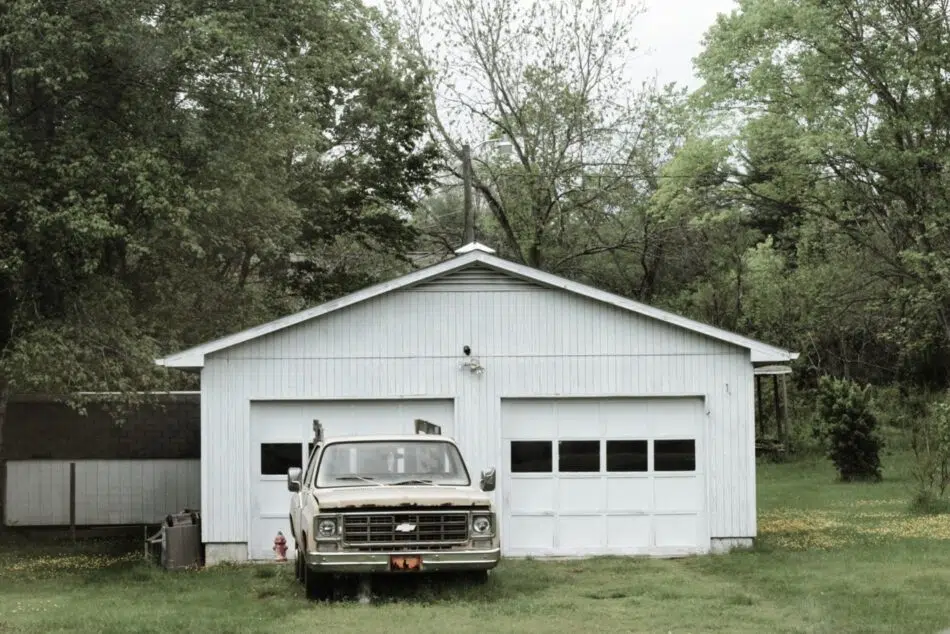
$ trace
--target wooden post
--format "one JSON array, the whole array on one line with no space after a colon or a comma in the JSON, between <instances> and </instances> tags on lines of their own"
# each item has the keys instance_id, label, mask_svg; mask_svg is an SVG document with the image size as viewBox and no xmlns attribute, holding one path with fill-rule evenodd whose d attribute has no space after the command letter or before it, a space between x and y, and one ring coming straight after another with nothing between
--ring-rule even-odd
<instances>
[{"instance_id":1,"label":"wooden post","mask_svg":"<svg viewBox=\"0 0 950 634\"><path fill-rule=\"evenodd\" d=\"M70 534L73 541L76 539L76 493L75 462L71 462L69 466L69 504L70 526Z\"/></svg>"},{"instance_id":2,"label":"wooden post","mask_svg":"<svg viewBox=\"0 0 950 634\"><path fill-rule=\"evenodd\" d=\"M781 440L784 446L785 451L788 451L789 430L788 417L788 406L787 389L786 376L783 374L781 382L781 402L782 418L781 427L782 431Z\"/></svg>"},{"instance_id":3,"label":"wooden post","mask_svg":"<svg viewBox=\"0 0 950 634\"><path fill-rule=\"evenodd\" d=\"M778 438L780 441L783 436L782 422L780 412L780 405L781 407L779 396L778 375L772 375L773 383L773 393L774 407L776 422L776 429Z\"/></svg>"},{"instance_id":4,"label":"wooden post","mask_svg":"<svg viewBox=\"0 0 950 634\"><path fill-rule=\"evenodd\" d=\"M462 148L462 158L464 210L464 244L469 244L475 241L474 232L474 213L471 188L472 181L471 150L469 145L465 144Z\"/></svg>"},{"instance_id":5,"label":"wooden post","mask_svg":"<svg viewBox=\"0 0 950 634\"><path fill-rule=\"evenodd\" d=\"M764 420L763 401L761 379L760 375L755 375L755 387L757 408L756 427L759 435L761 436L764 430Z\"/></svg>"}]
</instances>

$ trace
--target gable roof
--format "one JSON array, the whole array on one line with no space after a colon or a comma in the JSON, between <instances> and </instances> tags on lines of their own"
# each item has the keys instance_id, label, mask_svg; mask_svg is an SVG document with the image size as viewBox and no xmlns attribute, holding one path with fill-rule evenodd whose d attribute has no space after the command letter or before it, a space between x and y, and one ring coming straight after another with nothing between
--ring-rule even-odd
<instances>
[{"instance_id":1,"label":"gable roof","mask_svg":"<svg viewBox=\"0 0 950 634\"><path fill-rule=\"evenodd\" d=\"M166 356L155 361L157 365L185 369L203 368L206 355L249 341L394 291L405 289L467 267L481 265L548 288L559 289L701 334L750 350L752 363L761 364L786 363L798 358L798 354L607 292L495 256L490 248L475 242L456 250L457 257L372 286L314 307Z\"/></svg>"}]
</instances>

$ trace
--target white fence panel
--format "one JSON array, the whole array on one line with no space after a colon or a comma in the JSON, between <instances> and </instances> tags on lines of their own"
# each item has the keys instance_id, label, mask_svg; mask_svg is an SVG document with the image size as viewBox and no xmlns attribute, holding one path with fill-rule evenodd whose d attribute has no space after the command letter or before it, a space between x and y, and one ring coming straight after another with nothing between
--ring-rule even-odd
<instances>
[{"instance_id":1,"label":"white fence panel","mask_svg":"<svg viewBox=\"0 0 950 634\"><path fill-rule=\"evenodd\" d=\"M75 462L75 517L77 525L108 525L157 523L167 514L186 508L198 508L200 503L200 460L40 460L8 461L7 466L6 523L10 526L69 526L69 464Z\"/></svg>"},{"instance_id":2,"label":"white fence panel","mask_svg":"<svg viewBox=\"0 0 950 634\"><path fill-rule=\"evenodd\" d=\"M69 461L31 460L29 461L7 461L7 488L5 500L6 524L10 526L23 525L31 526L62 525L69 525Z\"/></svg>"}]
</instances>

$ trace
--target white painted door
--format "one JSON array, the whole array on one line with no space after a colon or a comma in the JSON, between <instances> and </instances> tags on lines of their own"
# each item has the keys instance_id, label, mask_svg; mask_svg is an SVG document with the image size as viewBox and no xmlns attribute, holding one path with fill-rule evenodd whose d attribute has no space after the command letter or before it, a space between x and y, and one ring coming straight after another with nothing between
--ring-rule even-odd
<instances>
[{"instance_id":1,"label":"white painted door","mask_svg":"<svg viewBox=\"0 0 950 634\"><path fill-rule=\"evenodd\" d=\"M608 399L567 398L502 400L504 462L502 547L505 556L566 556L623 554L674 555L709 551L709 541L704 463L704 404L701 398L640 398Z\"/></svg>"},{"instance_id":2,"label":"white painted door","mask_svg":"<svg viewBox=\"0 0 950 634\"><path fill-rule=\"evenodd\" d=\"M290 534L289 515L291 494L286 487L286 474L289 467L304 467L313 434L313 419L321 420L326 436L413 433L415 418L421 418L442 426L442 434L452 435L454 426L454 406L451 400L400 400L253 402L250 409L252 455L250 461L252 470L250 500L250 517L248 553L250 559L274 559L273 542L279 530L287 537L288 559L293 557L295 546Z\"/></svg>"}]
</instances>

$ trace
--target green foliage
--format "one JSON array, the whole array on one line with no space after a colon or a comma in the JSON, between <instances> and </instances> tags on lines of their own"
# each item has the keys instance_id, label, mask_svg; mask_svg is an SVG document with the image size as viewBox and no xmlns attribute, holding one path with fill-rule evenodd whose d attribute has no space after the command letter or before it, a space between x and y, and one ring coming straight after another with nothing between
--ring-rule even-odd
<instances>
[{"instance_id":1,"label":"green foliage","mask_svg":"<svg viewBox=\"0 0 950 634\"><path fill-rule=\"evenodd\" d=\"M913 500L913 506L921 512L950 511L950 500L947 493L950 488L950 394L933 402L928 409L927 415L916 418L911 424L911 447L915 460L912 472L917 487Z\"/></svg>"},{"instance_id":2,"label":"green foliage","mask_svg":"<svg viewBox=\"0 0 950 634\"><path fill-rule=\"evenodd\" d=\"M877 432L877 421L871 409L870 386L860 387L851 380L826 376L819 381L818 400L818 409L820 424L815 431L817 436L825 440L828 456L834 464L841 480L848 482L862 480L881 481L881 465L879 455L882 444Z\"/></svg>"},{"instance_id":3,"label":"green foliage","mask_svg":"<svg viewBox=\"0 0 950 634\"><path fill-rule=\"evenodd\" d=\"M605 0L499 0L490 6L476 0L439 0L431 3L400 3L404 26L433 72L432 80L442 98L431 109L433 135L440 140L450 161L444 166L450 175L461 176L462 145L471 145L477 238L494 246L502 256L639 299L650 300L681 281L674 271L679 254L688 248L691 236L681 215L658 213L650 198L660 187L662 168L682 142L694 118L685 105L685 91L675 86L630 86L625 71L633 58L632 31L642 8L635 3L618 4ZM427 235L430 250L448 253L463 237L462 215L445 210L448 201L458 199L452 183L426 200L414 223Z\"/></svg>"},{"instance_id":4,"label":"green foliage","mask_svg":"<svg viewBox=\"0 0 950 634\"><path fill-rule=\"evenodd\" d=\"M950 288L947 263L950 190L944 172L950 155L948 95L940 74L950 61L950 51L944 46L950 27L940 3L901 4L900 10L884 0L837 4L816 0L743 0L733 14L721 15L706 37L706 48L696 61L705 86L693 96L693 103L717 121L715 137L730 148L730 160L718 170L721 179L711 187L719 197L730 196L738 213L764 237L770 236L799 279L798 292L808 309L801 322L792 324L795 347L805 352L812 376L826 373L853 375L877 382L908 380L918 384L945 385L948 378ZM752 315L750 329L762 326Z\"/></svg>"},{"instance_id":5,"label":"green foliage","mask_svg":"<svg viewBox=\"0 0 950 634\"><path fill-rule=\"evenodd\" d=\"M821 425L817 405L817 390L809 387L799 387L791 380L787 393L788 400L789 424L789 453L798 459L822 456L826 451L826 445L823 439L815 434L815 429ZM766 411L766 417L771 425L774 418L767 406Z\"/></svg>"},{"instance_id":6,"label":"green foliage","mask_svg":"<svg viewBox=\"0 0 950 634\"><path fill-rule=\"evenodd\" d=\"M389 275L417 235L404 219L418 190L427 187L438 152L424 140L428 94L425 73L407 54L390 23L358 1L220 2L125 0L55 3L18 0L0 5L0 390L31 390L68 394L78 390L131 392L187 384L188 378L164 375L152 362L158 354L220 336Z\"/></svg>"},{"instance_id":7,"label":"green foliage","mask_svg":"<svg viewBox=\"0 0 950 634\"><path fill-rule=\"evenodd\" d=\"M950 514L950 501L944 496L940 496L931 491L920 490L918 489L911 498L910 509L911 512L919 515L939 515Z\"/></svg>"}]
</instances>

